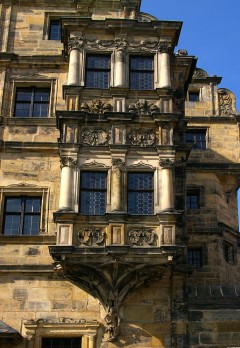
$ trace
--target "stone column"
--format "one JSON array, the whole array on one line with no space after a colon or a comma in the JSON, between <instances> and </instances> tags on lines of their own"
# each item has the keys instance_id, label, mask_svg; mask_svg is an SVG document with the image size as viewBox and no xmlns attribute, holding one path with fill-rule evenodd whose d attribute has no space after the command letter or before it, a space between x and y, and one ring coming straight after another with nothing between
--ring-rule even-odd
<instances>
[{"instance_id":1,"label":"stone column","mask_svg":"<svg viewBox=\"0 0 240 348\"><path fill-rule=\"evenodd\" d=\"M88 336L89 343L88 348L95 348L95 335L92 335Z\"/></svg>"},{"instance_id":2,"label":"stone column","mask_svg":"<svg viewBox=\"0 0 240 348\"><path fill-rule=\"evenodd\" d=\"M115 48L114 75L114 87L125 87L126 85L126 61L125 50L127 46L127 42L125 38L119 38L115 39Z\"/></svg>"},{"instance_id":3,"label":"stone column","mask_svg":"<svg viewBox=\"0 0 240 348\"><path fill-rule=\"evenodd\" d=\"M120 211L122 211L122 169L123 161L120 159L114 159L112 160L113 168L112 166L111 186L111 212Z\"/></svg>"},{"instance_id":4,"label":"stone column","mask_svg":"<svg viewBox=\"0 0 240 348\"><path fill-rule=\"evenodd\" d=\"M76 163L76 162L73 158L67 157L63 157L61 160L62 164L61 169L62 169L61 174L60 199L59 197L59 210L64 210L69 211L73 210L72 194L73 190L73 168Z\"/></svg>"},{"instance_id":5,"label":"stone column","mask_svg":"<svg viewBox=\"0 0 240 348\"><path fill-rule=\"evenodd\" d=\"M160 197L161 201L161 210L164 211L173 211L174 209L173 188L173 176L172 172L174 164L174 161L171 159L162 158L164 159L160 159L160 165L162 168L162 192Z\"/></svg>"},{"instance_id":6,"label":"stone column","mask_svg":"<svg viewBox=\"0 0 240 348\"><path fill-rule=\"evenodd\" d=\"M75 36L69 39L69 45L68 43L70 53L69 62L68 84L69 85L79 85L80 81L80 50L83 45L83 39Z\"/></svg>"},{"instance_id":7,"label":"stone column","mask_svg":"<svg viewBox=\"0 0 240 348\"><path fill-rule=\"evenodd\" d=\"M171 48L170 44L166 43L161 43L160 41L159 46L159 74L158 78L159 84L159 88L169 88L171 87L171 83L170 64L170 54Z\"/></svg>"}]
</instances>

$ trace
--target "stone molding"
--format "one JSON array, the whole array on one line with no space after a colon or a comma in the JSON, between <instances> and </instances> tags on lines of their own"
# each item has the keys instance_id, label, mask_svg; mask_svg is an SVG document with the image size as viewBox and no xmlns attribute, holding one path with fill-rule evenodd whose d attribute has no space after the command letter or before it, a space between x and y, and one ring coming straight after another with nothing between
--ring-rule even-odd
<instances>
[{"instance_id":1,"label":"stone molding","mask_svg":"<svg viewBox=\"0 0 240 348\"><path fill-rule=\"evenodd\" d=\"M128 235L129 241L131 245L144 246L156 246L157 242L157 234L156 234L154 229L133 229L129 231L128 230Z\"/></svg>"},{"instance_id":2,"label":"stone molding","mask_svg":"<svg viewBox=\"0 0 240 348\"><path fill-rule=\"evenodd\" d=\"M84 227L86 228L82 228L78 233L78 239L80 243L80 245L90 246L95 245L99 245L99 246L103 244L105 240L105 233L103 228L95 227Z\"/></svg>"},{"instance_id":3,"label":"stone molding","mask_svg":"<svg viewBox=\"0 0 240 348\"><path fill-rule=\"evenodd\" d=\"M156 141L156 136L154 130L150 129L151 130L139 129L135 129L130 132L128 136L130 141L131 145L136 146L145 147L154 145Z\"/></svg>"},{"instance_id":4,"label":"stone molding","mask_svg":"<svg viewBox=\"0 0 240 348\"><path fill-rule=\"evenodd\" d=\"M86 128L82 133L82 141L83 145L88 146L100 146L107 145L109 140L109 134L106 130L99 128Z\"/></svg>"}]
</instances>

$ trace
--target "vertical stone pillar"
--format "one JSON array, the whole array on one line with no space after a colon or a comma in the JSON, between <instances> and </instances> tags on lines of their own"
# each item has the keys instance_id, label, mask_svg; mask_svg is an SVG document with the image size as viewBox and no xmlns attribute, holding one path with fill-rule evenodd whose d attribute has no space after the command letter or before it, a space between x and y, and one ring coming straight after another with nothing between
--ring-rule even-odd
<instances>
[{"instance_id":1,"label":"vertical stone pillar","mask_svg":"<svg viewBox=\"0 0 240 348\"><path fill-rule=\"evenodd\" d=\"M34 348L34 340L35 336L33 335L28 335L27 337L26 348Z\"/></svg>"},{"instance_id":2,"label":"vertical stone pillar","mask_svg":"<svg viewBox=\"0 0 240 348\"><path fill-rule=\"evenodd\" d=\"M73 210L72 194L73 190L73 168L76 163L76 162L73 158L67 157L63 157L61 160L62 164L61 169L62 169L61 174L60 199L59 197L59 210L65 210L69 211Z\"/></svg>"},{"instance_id":3,"label":"vertical stone pillar","mask_svg":"<svg viewBox=\"0 0 240 348\"><path fill-rule=\"evenodd\" d=\"M161 210L164 211L173 211L174 209L173 188L173 176L172 172L174 164L174 163L173 159L169 159L164 158L160 159L160 165L162 168L162 192L160 197L161 203Z\"/></svg>"},{"instance_id":4,"label":"vertical stone pillar","mask_svg":"<svg viewBox=\"0 0 240 348\"><path fill-rule=\"evenodd\" d=\"M114 67L114 87L125 87L126 85L126 59L125 52L127 45L127 43L126 39L121 37L122 38L116 38L115 41L115 53L114 58L115 56Z\"/></svg>"},{"instance_id":5,"label":"vertical stone pillar","mask_svg":"<svg viewBox=\"0 0 240 348\"><path fill-rule=\"evenodd\" d=\"M89 336L88 337L89 343L88 347L91 348L95 348L95 335L91 335Z\"/></svg>"},{"instance_id":6,"label":"vertical stone pillar","mask_svg":"<svg viewBox=\"0 0 240 348\"><path fill-rule=\"evenodd\" d=\"M70 37L68 46L69 46L70 57L69 58L69 66L68 81L67 85L79 85L80 83L80 50L83 45L83 39L75 36L74 37Z\"/></svg>"},{"instance_id":7,"label":"vertical stone pillar","mask_svg":"<svg viewBox=\"0 0 240 348\"><path fill-rule=\"evenodd\" d=\"M159 70L158 68L159 73L158 80L159 84L159 88L171 88L171 83L170 64L170 54L171 48L170 44L162 42L160 42L159 45Z\"/></svg>"},{"instance_id":8,"label":"vertical stone pillar","mask_svg":"<svg viewBox=\"0 0 240 348\"><path fill-rule=\"evenodd\" d=\"M111 186L111 212L122 211L122 169L123 161L117 158L112 160L113 168L112 166Z\"/></svg>"}]
</instances>

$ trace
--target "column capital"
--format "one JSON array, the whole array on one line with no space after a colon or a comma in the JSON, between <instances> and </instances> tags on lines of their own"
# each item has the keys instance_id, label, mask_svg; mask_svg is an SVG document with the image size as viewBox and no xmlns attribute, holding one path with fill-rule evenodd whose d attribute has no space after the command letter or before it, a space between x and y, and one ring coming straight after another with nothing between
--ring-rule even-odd
<instances>
[{"instance_id":1,"label":"column capital","mask_svg":"<svg viewBox=\"0 0 240 348\"><path fill-rule=\"evenodd\" d=\"M76 166L77 162L78 161L74 158L70 157L62 157L60 158L61 164L61 168L65 167L69 167L73 168L72 167Z\"/></svg>"},{"instance_id":2,"label":"column capital","mask_svg":"<svg viewBox=\"0 0 240 348\"><path fill-rule=\"evenodd\" d=\"M70 37L68 42L68 46L69 52L73 50L79 50L83 47L84 43L83 37L73 36L74 37Z\"/></svg>"},{"instance_id":3,"label":"column capital","mask_svg":"<svg viewBox=\"0 0 240 348\"><path fill-rule=\"evenodd\" d=\"M171 44L170 42L160 41L158 44L158 51L161 53L166 53L170 54L172 49Z\"/></svg>"},{"instance_id":4,"label":"column capital","mask_svg":"<svg viewBox=\"0 0 240 348\"><path fill-rule=\"evenodd\" d=\"M117 51L122 50L120 51L126 50L127 46L128 46L128 42L125 35L122 35L122 36L115 38L114 43L115 48Z\"/></svg>"},{"instance_id":5,"label":"column capital","mask_svg":"<svg viewBox=\"0 0 240 348\"><path fill-rule=\"evenodd\" d=\"M123 159L119 158L112 158L112 163L113 167L118 168L122 168L124 166L125 162Z\"/></svg>"},{"instance_id":6,"label":"column capital","mask_svg":"<svg viewBox=\"0 0 240 348\"><path fill-rule=\"evenodd\" d=\"M160 158L159 161L160 166L164 169L172 169L175 165L175 160L171 158Z\"/></svg>"}]
</instances>

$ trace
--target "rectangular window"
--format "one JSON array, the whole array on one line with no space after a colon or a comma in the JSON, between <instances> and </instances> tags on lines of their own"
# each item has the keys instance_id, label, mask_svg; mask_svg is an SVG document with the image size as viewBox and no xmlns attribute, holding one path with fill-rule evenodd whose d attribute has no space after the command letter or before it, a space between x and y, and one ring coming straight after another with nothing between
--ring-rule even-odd
<instances>
[{"instance_id":1,"label":"rectangular window","mask_svg":"<svg viewBox=\"0 0 240 348\"><path fill-rule=\"evenodd\" d=\"M188 264L193 265L195 267L202 267L202 248L197 248L195 249L188 249Z\"/></svg>"},{"instance_id":2,"label":"rectangular window","mask_svg":"<svg viewBox=\"0 0 240 348\"><path fill-rule=\"evenodd\" d=\"M49 25L49 30L48 39L51 40L61 40L61 23L59 19L51 19Z\"/></svg>"},{"instance_id":3,"label":"rectangular window","mask_svg":"<svg viewBox=\"0 0 240 348\"><path fill-rule=\"evenodd\" d=\"M130 59L130 87L131 89L142 90L152 90L153 88L154 77L153 62L153 57L145 56L131 56Z\"/></svg>"},{"instance_id":4,"label":"rectangular window","mask_svg":"<svg viewBox=\"0 0 240 348\"><path fill-rule=\"evenodd\" d=\"M41 205L41 197L14 196L10 196L5 198L4 219L4 226L3 231L4 235L27 235L34 236L39 234L40 225Z\"/></svg>"},{"instance_id":5,"label":"rectangular window","mask_svg":"<svg viewBox=\"0 0 240 348\"><path fill-rule=\"evenodd\" d=\"M15 117L27 117L25 118L34 117L48 117L49 109L50 92L50 88L27 87L18 87L16 90L15 111L14 114Z\"/></svg>"},{"instance_id":6,"label":"rectangular window","mask_svg":"<svg viewBox=\"0 0 240 348\"><path fill-rule=\"evenodd\" d=\"M153 173L128 173L128 214L134 214L149 215L153 214Z\"/></svg>"},{"instance_id":7,"label":"rectangular window","mask_svg":"<svg viewBox=\"0 0 240 348\"><path fill-rule=\"evenodd\" d=\"M185 142L191 144L192 144L193 147L191 148L196 149L205 150L206 148L206 129L190 129L192 130L187 130L185 134Z\"/></svg>"},{"instance_id":8,"label":"rectangular window","mask_svg":"<svg viewBox=\"0 0 240 348\"><path fill-rule=\"evenodd\" d=\"M90 88L101 89L107 89L109 88L110 80L110 56L108 55L89 55L87 56L86 67L86 84L85 82L86 87Z\"/></svg>"},{"instance_id":9,"label":"rectangular window","mask_svg":"<svg viewBox=\"0 0 240 348\"><path fill-rule=\"evenodd\" d=\"M82 172L81 175L80 203L80 213L88 215L101 215L105 214L106 210L106 201L107 179L107 172Z\"/></svg>"},{"instance_id":10,"label":"rectangular window","mask_svg":"<svg viewBox=\"0 0 240 348\"><path fill-rule=\"evenodd\" d=\"M191 102L198 102L200 100L199 91L189 91L188 93L190 103Z\"/></svg>"},{"instance_id":11,"label":"rectangular window","mask_svg":"<svg viewBox=\"0 0 240 348\"><path fill-rule=\"evenodd\" d=\"M194 210L199 209L200 207L200 189L189 189L187 190L187 194L186 201L187 209Z\"/></svg>"},{"instance_id":12,"label":"rectangular window","mask_svg":"<svg viewBox=\"0 0 240 348\"><path fill-rule=\"evenodd\" d=\"M224 242L223 246L224 250L224 255L225 259L228 263L233 264L234 262L234 248L232 244L227 242Z\"/></svg>"},{"instance_id":13,"label":"rectangular window","mask_svg":"<svg viewBox=\"0 0 240 348\"><path fill-rule=\"evenodd\" d=\"M81 338L42 338L42 348L81 348Z\"/></svg>"}]
</instances>

